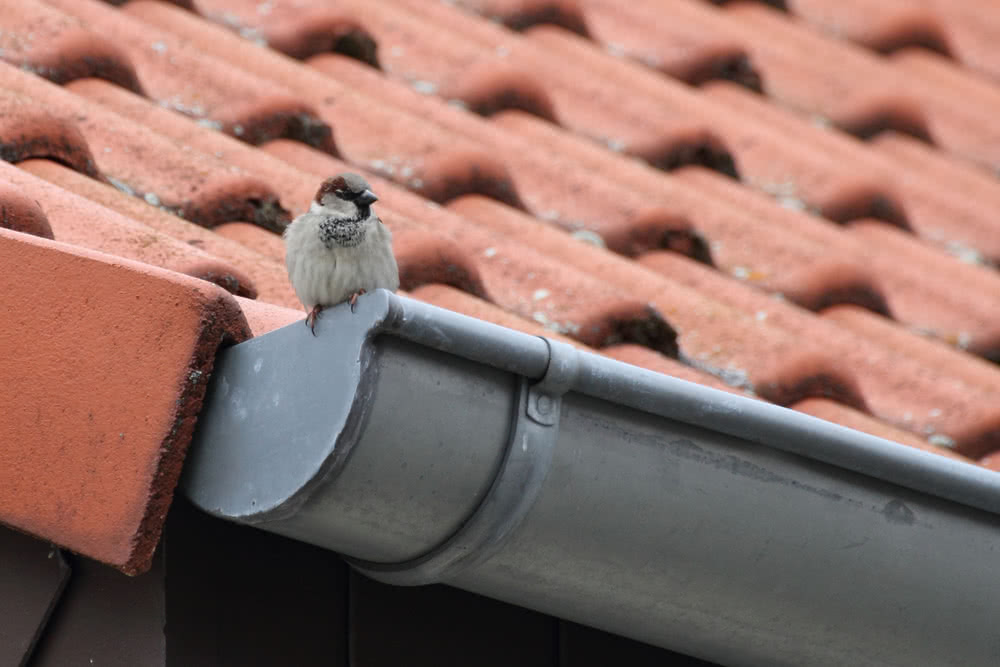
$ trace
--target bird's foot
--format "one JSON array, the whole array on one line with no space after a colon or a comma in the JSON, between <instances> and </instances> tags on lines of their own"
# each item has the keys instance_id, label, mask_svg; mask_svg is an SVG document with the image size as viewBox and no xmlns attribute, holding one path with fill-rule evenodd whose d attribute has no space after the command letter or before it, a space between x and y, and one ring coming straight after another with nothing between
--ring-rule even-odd
<instances>
[{"instance_id":1,"label":"bird's foot","mask_svg":"<svg viewBox=\"0 0 1000 667\"><path fill-rule=\"evenodd\" d=\"M323 308L322 306L317 304L309 312L305 320L306 325L310 327L313 335L316 336L315 329L316 322Z\"/></svg>"},{"instance_id":2,"label":"bird's foot","mask_svg":"<svg viewBox=\"0 0 1000 667\"><path fill-rule=\"evenodd\" d=\"M349 303L351 308L351 312L354 313L357 300L359 296L366 293L366 290L360 289L352 294L349 300Z\"/></svg>"}]
</instances>

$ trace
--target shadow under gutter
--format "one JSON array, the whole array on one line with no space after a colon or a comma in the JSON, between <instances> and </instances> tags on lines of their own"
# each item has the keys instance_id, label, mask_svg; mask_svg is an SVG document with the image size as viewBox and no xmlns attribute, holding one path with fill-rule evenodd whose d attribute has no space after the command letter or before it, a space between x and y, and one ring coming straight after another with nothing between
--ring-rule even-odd
<instances>
[{"instance_id":1,"label":"shadow under gutter","mask_svg":"<svg viewBox=\"0 0 1000 667\"><path fill-rule=\"evenodd\" d=\"M372 578L404 586L441 582L726 665L1000 665L1000 595L996 576L1000 553L1000 475L855 431L773 405L713 390L380 291L362 298L354 314L344 305L323 312L315 339L301 321L221 352L183 479L183 490L200 508L216 516L335 550Z\"/></svg>"}]
</instances>

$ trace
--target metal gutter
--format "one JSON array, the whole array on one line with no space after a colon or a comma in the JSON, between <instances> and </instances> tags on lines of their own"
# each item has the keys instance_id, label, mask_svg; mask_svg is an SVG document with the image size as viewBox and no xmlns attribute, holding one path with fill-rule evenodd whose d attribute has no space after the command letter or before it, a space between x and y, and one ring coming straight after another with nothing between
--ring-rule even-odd
<instances>
[{"instance_id":1,"label":"metal gutter","mask_svg":"<svg viewBox=\"0 0 1000 667\"><path fill-rule=\"evenodd\" d=\"M380 291L359 300L356 314L342 306L323 313L315 340L299 322L221 352L185 472L183 489L199 507L217 516L336 550L374 579L406 585L442 582L727 665L1000 665L1000 591L995 576L1000 548L1000 474L889 442L766 403L712 390Z\"/></svg>"}]
</instances>

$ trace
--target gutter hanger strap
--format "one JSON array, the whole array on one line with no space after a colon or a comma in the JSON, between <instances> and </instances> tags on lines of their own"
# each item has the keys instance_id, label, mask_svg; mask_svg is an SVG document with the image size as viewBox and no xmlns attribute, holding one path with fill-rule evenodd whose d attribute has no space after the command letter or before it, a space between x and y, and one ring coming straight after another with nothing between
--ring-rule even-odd
<instances>
[{"instance_id":1,"label":"gutter hanger strap","mask_svg":"<svg viewBox=\"0 0 1000 667\"><path fill-rule=\"evenodd\" d=\"M544 376L534 384L522 376L518 382L518 398L512 426L501 466L486 496L467 521L448 539L422 556L400 563L379 563L348 558L352 566L374 579L393 585L422 585L443 582L451 579L460 571L486 560L498 550L519 525L531 508L547 477L558 435L562 396L573 384L578 373L578 354L576 349L567 344L544 338L549 350L549 362Z\"/></svg>"}]
</instances>

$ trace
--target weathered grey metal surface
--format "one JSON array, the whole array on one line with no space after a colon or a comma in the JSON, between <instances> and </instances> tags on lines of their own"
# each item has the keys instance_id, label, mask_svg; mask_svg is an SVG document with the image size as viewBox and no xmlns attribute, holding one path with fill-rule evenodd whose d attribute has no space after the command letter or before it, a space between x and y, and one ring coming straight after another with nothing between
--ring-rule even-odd
<instances>
[{"instance_id":1,"label":"weathered grey metal surface","mask_svg":"<svg viewBox=\"0 0 1000 667\"><path fill-rule=\"evenodd\" d=\"M379 291L362 299L354 315L345 306L323 314L317 340L299 323L235 347L220 357L183 487L197 505L215 514L343 552L375 576L412 583L436 580L730 665L996 665L1000 659L1000 600L994 581L1000 506L1000 475L885 441L765 403L734 396L581 352L550 354L548 342ZM508 446L525 421L521 378L558 377L560 410L551 462L535 497L510 505L510 521L491 520L495 533L466 542L462 534L490 505L496 483L541 469L536 464L509 468ZM457 545L466 552L439 568L425 565Z\"/></svg>"}]
</instances>

